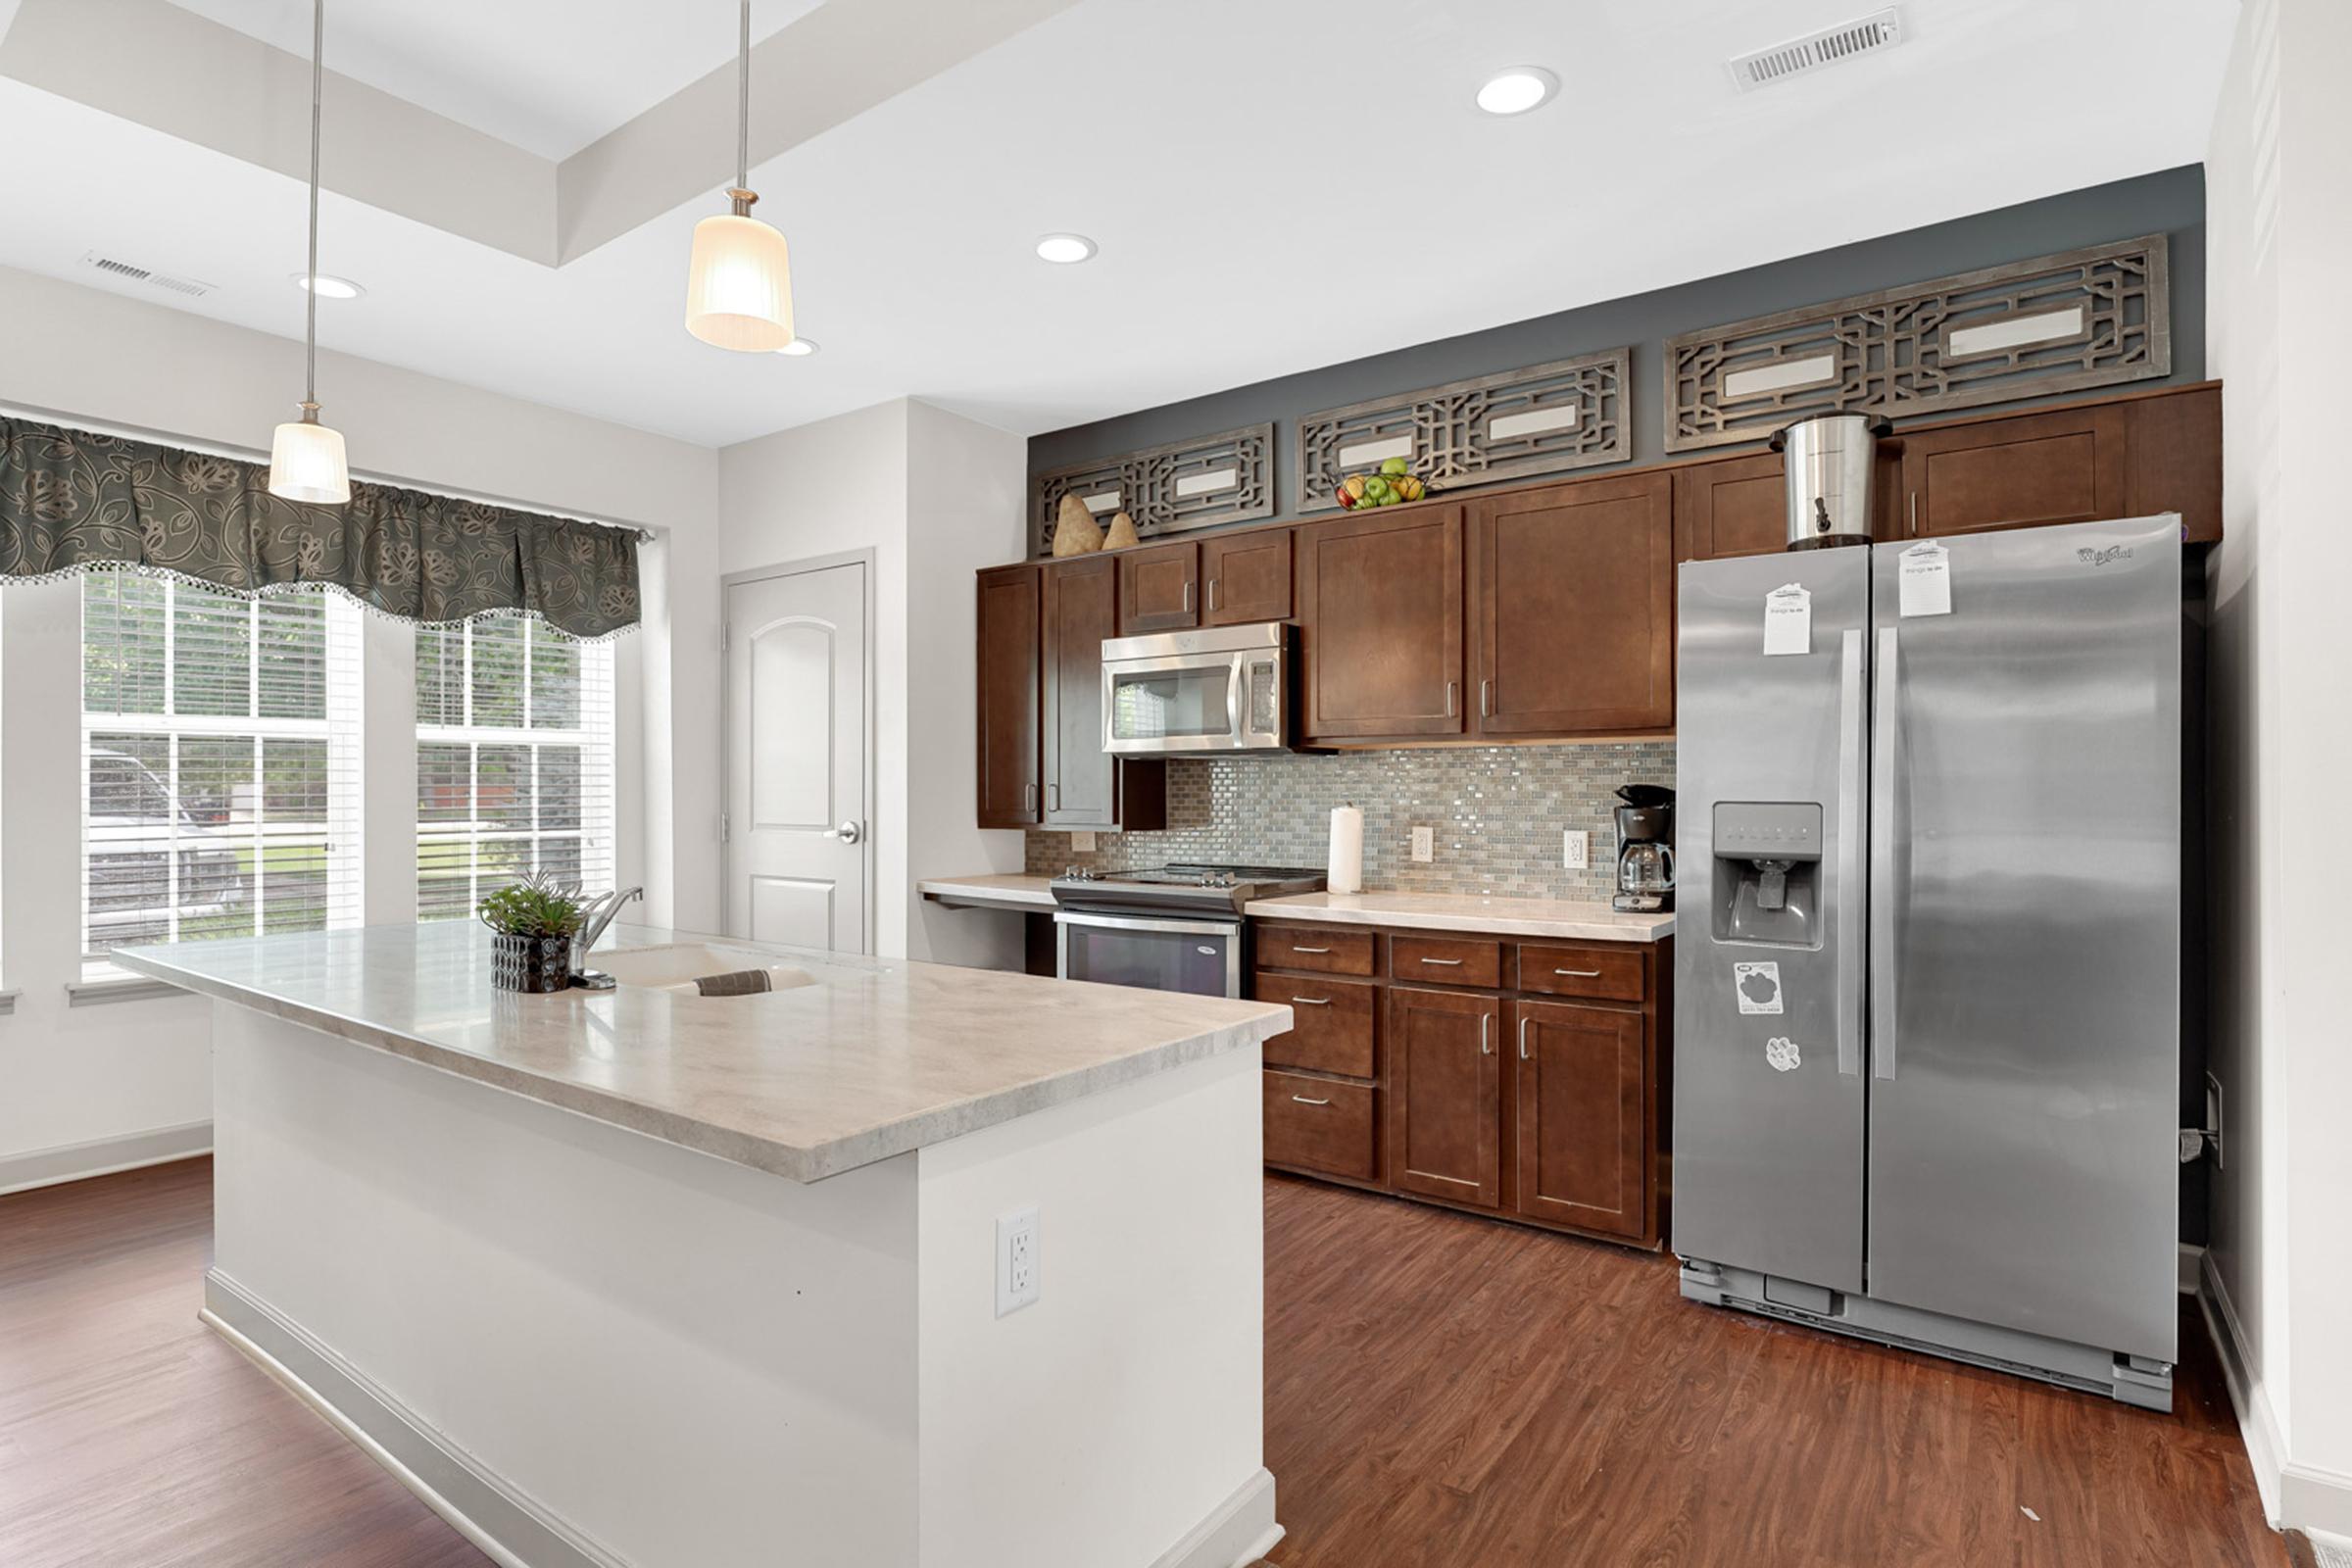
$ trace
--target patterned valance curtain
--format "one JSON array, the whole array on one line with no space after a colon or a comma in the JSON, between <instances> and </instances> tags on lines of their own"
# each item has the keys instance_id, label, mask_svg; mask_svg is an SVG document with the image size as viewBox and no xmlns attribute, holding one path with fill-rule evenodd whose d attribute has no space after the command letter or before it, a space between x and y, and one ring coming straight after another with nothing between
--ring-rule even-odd
<instances>
[{"instance_id":1,"label":"patterned valance curtain","mask_svg":"<svg viewBox=\"0 0 2352 1568\"><path fill-rule=\"evenodd\" d=\"M536 615L573 637L597 639L633 627L639 619L638 530L594 524L356 480L345 508L287 503L268 493L268 466L0 416L0 583L126 566L247 595L309 586L330 587L380 612L429 625L448 625L494 613Z\"/></svg>"}]
</instances>

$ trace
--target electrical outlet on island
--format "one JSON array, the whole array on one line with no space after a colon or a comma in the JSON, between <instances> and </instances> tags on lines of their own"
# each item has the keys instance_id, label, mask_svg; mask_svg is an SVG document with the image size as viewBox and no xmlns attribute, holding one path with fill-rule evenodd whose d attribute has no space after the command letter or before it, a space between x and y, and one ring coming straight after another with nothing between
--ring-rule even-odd
<instances>
[{"instance_id":1,"label":"electrical outlet on island","mask_svg":"<svg viewBox=\"0 0 2352 1568\"><path fill-rule=\"evenodd\" d=\"M1416 825L1411 828L1410 851L1410 860L1419 863L1428 863L1434 861L1434 829L1427 825Z\"/></svg>"},{"instance_id":2,"label":"electrical outlet on island","mask_svg":"<svg viewBox=\"0 0 2352 1568\"><path fill-rule=\"evenodd\" d=\"M1000 1318L1038 1301L1041 1294L1040 1267L1040 1219L1038 1207L1032 1205L996 1218L996 1316Z\"/></svg>"}]
</instances>

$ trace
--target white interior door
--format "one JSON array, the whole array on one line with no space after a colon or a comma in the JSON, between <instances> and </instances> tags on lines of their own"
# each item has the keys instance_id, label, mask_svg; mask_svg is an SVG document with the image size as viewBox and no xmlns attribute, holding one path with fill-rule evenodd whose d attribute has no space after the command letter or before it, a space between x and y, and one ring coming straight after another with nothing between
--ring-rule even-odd
<instances>
[{"instance_id":1,"label":"white interior door","mask_svg":"<svg viewBox=\"0 0 2352 1568\"><path fill-rule=\"evenodd\" d=\"M871 859L867 817L866 562L850 563L729 583L726 590L726 777L725 916L728 935L833 951L867 953Z\"/></svg>"}]
</instances>

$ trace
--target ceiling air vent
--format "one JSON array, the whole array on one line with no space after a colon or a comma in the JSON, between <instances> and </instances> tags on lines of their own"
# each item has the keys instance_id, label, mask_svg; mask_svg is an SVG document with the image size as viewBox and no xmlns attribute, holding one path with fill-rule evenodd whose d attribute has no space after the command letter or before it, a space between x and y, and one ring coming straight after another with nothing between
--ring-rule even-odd
<instances>
[{"instance_id":1,"label":"ceiling air vent","mask_svg":"<svg viewBox=\"0 0 2352 1568\"><path fill-rule=\"evenodd\" d=\"M1894 7L1886 8L1870 16L1730 59L1728 66L1739 90L1749 91L1894 46L1901 40L1900 20Z\"/></svg>"},{"instance_id":2,"label":"ceiling air vent","mask_svg":"<svg viewBox=\"0 0 2352 1568\"><path fill-rule=\"evenodd\" d=\"M82 264L96 270L128 282L142 282L190 298L201 298L213 292L215 285L197 280L161 273L134 264L90 251L81 257Z\"/></svg>"}]
</instances>

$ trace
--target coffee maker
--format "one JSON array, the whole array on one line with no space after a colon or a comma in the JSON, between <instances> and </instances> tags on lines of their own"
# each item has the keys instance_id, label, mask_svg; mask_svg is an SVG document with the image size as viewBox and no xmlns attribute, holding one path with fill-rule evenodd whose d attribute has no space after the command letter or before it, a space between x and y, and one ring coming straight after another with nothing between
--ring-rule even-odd
<instances>
[{"instance_id":1,"label":"coffee maker","mask_svg":"<svg viewBox=\"0 0 2352 1568\"><path fill-rule=\"evenodd\" d=\"M1669 787L1629 783L1615 792L1624 803L1614 812L1619 839L1616 890L1611 906L1618 911L1649 913L1664 912L1673 909L1674 862L1672 844L1675 791Z\"/></svg>"}]
</instances>

